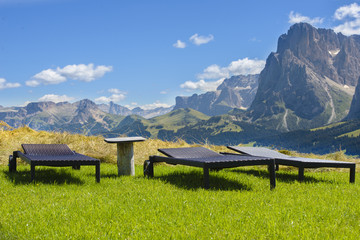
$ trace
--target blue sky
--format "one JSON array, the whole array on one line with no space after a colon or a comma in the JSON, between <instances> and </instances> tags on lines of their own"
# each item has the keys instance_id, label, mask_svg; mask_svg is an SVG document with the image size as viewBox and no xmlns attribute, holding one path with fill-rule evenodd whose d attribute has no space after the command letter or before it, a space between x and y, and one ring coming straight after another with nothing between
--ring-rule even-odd
<instances>
[{"instance_id":1,"label":"blue sky","mask_svg":"<svg viewBox=\"0 0 360 240\"><path fill-rule=\"evenodd\" d=\"M257 73L261 71L270 52L275 51L278 37L287 31L292 24L301 21L308 22L317 27L333 29L346 35L360 34L360 1L326 0L304 0L300 1L284 0L239 0L235 1L195 0L184 1L158 0L149 1L131 0L0 0L0 106L22 106L28 102L43 101L67 101L72 102L87 98L98 103L105 103L112 101L124 106L149 108L174 105L176 96L189 96L193 94L213 90L227 77L234 75Z\"/></svg>"}]
</instances>

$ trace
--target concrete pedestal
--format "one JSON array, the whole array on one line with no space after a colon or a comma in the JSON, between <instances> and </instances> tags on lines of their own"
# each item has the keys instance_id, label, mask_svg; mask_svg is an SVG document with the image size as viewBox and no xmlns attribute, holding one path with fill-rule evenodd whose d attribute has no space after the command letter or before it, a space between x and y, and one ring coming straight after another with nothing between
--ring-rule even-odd
<instances>
[{"instance_id":1,"label":"concrete pedestal","mask_svg":"<svg viewBox=\"0 0 360 240\"><path fill-rule=\"evenodd\" d=\"M134 142L145 141L146 139L142 137L122 137L118 138L109 138L105 139L105 142L110 143L116 143L117 145L117 160L118 172L118 176L125 175L129 175L134 176L135 174L134 155L133 144Z\"/></svg>"}]
</instances>

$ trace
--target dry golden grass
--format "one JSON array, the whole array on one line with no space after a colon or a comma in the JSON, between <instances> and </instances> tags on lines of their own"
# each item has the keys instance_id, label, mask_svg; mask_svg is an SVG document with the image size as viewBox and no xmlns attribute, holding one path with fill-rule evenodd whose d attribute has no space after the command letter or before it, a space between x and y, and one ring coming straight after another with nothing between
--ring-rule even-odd
<instances>
[{"instance_id":1,"label":"dry golden grass","mask_svg":"<svg viewBox=\"0 0 360 240\"><path fill-rule=\"evenodd\" d=\"M9 126L4 122L0 122L0 164L7 164L9 155L11 155L13 151L22 150L21 144L25 143L42 144L66 144L74 151L99 159L103 162L114 163L116 162L116 144L109 144L104 141L104 137L100 136L86 136L79 134L71 134L67 132L58 132L36 131L26 126L20 128L14 129ZM189 144L182 140L175 142L168 142L155 139L148 139L147 141L135 143L134 150L136 164L142 164L144 160L148 159L149 156L159 154L157 150L159 148L164 148L198 146ZM216 151L226 151L225 147L206 145L210 148Z\"/></svg>"},{"instance_id":2,"label":"dry golden grass","mask_svg":"<svg viewBox=\"0 0 360 240\"><path fill-rule=\"evenodd\" d=\"M0 164L3 165L7 164L9 155L11 155L13 151L22 150L21 144L25 143L48 144L66 144L74 151L99 159L103 162L116 163L116 144L109 144L104 141L104 137L100 136L86 136L79 134L73 134L66 132L58 132L36 131L26 126L15 129L5 123L0 121ZM206 144L201 145L189 144L182 140L179 140L175 142L169 142L156 139L149 139L143 142L139 142L135 143L134 150L136 164L141 164L151 155L156 155L160 153L156 150L159 148L171 148L197 146L203 146L218 152L222 152L230 151L224 146L217 146ZM291 151L283 150L280 152L294 156L299 156L311 158L316 158L331 159L345 161L350 161L359 163L359 159L355 159L348 156L342 151L325 155L303 154Z\"/></svg>"}]
</instances>

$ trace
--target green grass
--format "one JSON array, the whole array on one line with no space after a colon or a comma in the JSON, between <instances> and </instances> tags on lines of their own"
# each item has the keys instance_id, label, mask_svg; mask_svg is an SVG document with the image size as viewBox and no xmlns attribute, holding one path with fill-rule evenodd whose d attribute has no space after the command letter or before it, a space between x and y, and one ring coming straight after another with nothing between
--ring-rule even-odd
<instances>
[{"instance_id":1,"label":"green grass","mask_svg":"<svg viewBox=\"0 0 360 240\"><path fill-rule=\"evenodd\" d=\"M17 173L9 174L6 166L0 166L0 239L358 239L360 232L360 184L348 184L349 173L337 171L317 171L305 172L305 182L301 183L296 182L297 171L282 168L277 175L277 188L270 192L268 174L264 168L256 167L229 169L210 173L210 190L201 189L202 171L196 168L162 165L155 166L155 176L152 180L142 177L142 168L137 164L135 177L117 177L116 165L102 163L101 168L101 183L95 183L94 167L83 167L78 171L67 168L56 168L38 167L35 183L29 183L30 175L29 166L19 164Z\"/></svg>"},{"instance_id":2,"label":"green grass","mask_svg":"<svg viewBox=\"0 0 360 240\"><path fill-rule=\"evenodd\" d=\"M338 136L339 138L342 137L346 136L351 138L355 138L359 136L360 134L360 129L357 130L343 134Z\"/></svg>"},{"instance_id":3,"label":"green grass","mask_svg":"<svg viewBox=\"0 0 360 240\"><path fill-rule=\"evenodd\" d=\"M210 173L210 190L202 189L202 169L179 166L161 165L155 166L155 177L151 179L143 178L141 163L151 155L157 154L157 148L194 146L181 141L167 142L153 139L135 144L136 177L117 177L116 154L116 144L105 144L103 137L97 136L88 137L78 134L36 131L26 127L14 129L0 122L0 240L18 239L255 239L358 239L360 232L360 184L349 184L349 171L325 169L305 172L305 182L301 183L297 182L297 171L292 168L281 168L277 175L277 186L275 190L270 191L268 172L263 167L254 167L230 169ZM95 181L95 170L93 166L82 166L80 171L64 168L39 167L36 172L35 183L30 183L30 167L19 161L18 172L10 174L6 165L10 154L15 150L21 150L21 143L67 143L72 150L101 159L101 181L98 185ZM350 158L342 151L322 156L296 153L282 150L290 155L358 162L358 159ZM205 146L219 152L228 150L223 146L207 146Z\"/></svg>"}]
</instances>

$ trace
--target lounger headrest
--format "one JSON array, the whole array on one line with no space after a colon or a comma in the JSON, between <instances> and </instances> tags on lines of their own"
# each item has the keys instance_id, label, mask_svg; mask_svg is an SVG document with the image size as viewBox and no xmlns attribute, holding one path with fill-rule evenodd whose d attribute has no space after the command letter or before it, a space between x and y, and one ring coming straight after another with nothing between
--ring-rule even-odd
<instances>
[{"instance_id":1,"label":"lounger headrest","mask_svg":"<svg viewBox=\"0 0 360 240\"><path fill-rule=\"evenodd\" d=\"M22 148L24 149L24 153L26 154L33 155L42 155L49 156L68 155L72 155L75 153L65 144L22 144Z\"/></svg>"},{"instance_id":2,"label":"lounger headrest","mask_svg":"<svg viewBox=\"0 0 360 240\"><path fill-rule=\"evenodd\" d=\"M290 156L277 152L277 151L262 147L242 147L232 146L228 146L228 148L241 153L253 156L267 157L274 158L286 158L290 157Z\"/></svg>"},{"instance_id":3,"label":"lounger headrest","mask_svg":"<svg viewBox=\"0 0 360 240\"><path fill-rule=\"evenodd\" d=\"M202 147L189 147L187 148L174 148L158 149L158 151L164 154L169 157L178 158L198 158L217 157L222 155L209 149Z\"/></svg>"}]
</instances>

